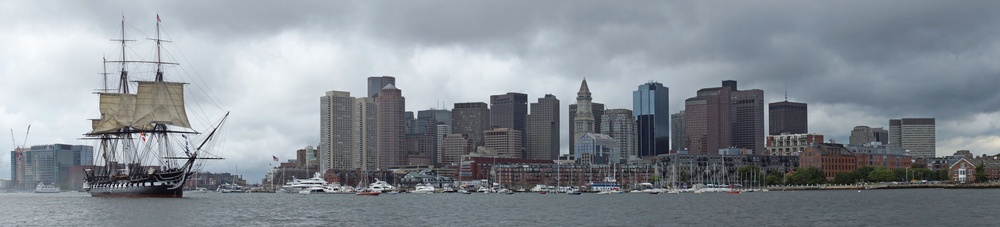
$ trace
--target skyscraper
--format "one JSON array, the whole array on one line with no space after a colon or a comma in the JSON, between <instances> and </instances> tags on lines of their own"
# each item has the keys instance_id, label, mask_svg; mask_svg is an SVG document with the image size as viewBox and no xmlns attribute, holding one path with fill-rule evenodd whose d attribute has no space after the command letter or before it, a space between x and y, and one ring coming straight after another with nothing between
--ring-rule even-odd
<instances>
[{"instance_id":1,"label":"skyscraper","mask_svg":"<svg viewBox=\"0 0 1000 227\"><path fill-rule=\"evenodd\" d=\"M521 131L508 128L495 128L490 130L484 131L485 147L495 152L499 156L506 156L516 158L524 158L524 150L521 146L522 142L520 141L523 137Z\"/></svg>"},{"instance_id":2,"label":"skyscraper","mask_svg":"<svg viewBox=\"0 0 1000 227\"><path fill-rule=\"evenodd\" d=\"M770 103L768 106L769 112L769 135L779 135L783 133L792 134L803 134L808 133L807 103L790 102L786 100L786 101Z\"/></svg>"},{"instance_id":3,"label":"skyscraper","mask_svg":"<svg viewBox=\"0 0 1000 227\"><path fill-rule=\"evenodd\" d=\"M666 154L670 148L670 134L669 89L658 82L649 82L638 86L637 90L633 92L633 102L634 116L638 129L638 157L654 156L661 154ZM623 151L626 147L621 147Z\"/></svg>"},{"instance_id":4,"label":"skyscraper","mask_svg":"<svg viewBox=\"0 0 1000 227\"><path fill-rule=\"evenodd\" d=\"M618 155L620 158L626 160L630 157L639 157L637 145L639 145L637 136L639 135L637 129L635 118L633 118L634 114L632 110L624 109L609 109L605 111L601 121L601 128L600 133L611 137L617 142L620 155Z\"/></svg>"},{"instance_id":5,"label":"skyscraper","mask_svg":"<svg viewBox=\"0 0 1000 227\"><path fill-rule=\"evenodd\" d=\"M527 116L528 112L527 95L522 93L509 92L501 95L492 95L490 98L490 126L494 128L508 128L516 130L522 133L521 144L522 149L526 147L526 135L524 133L527 127Z\"/></svg>"},{"instance_id":6,"label":"skyscraper","mask_svg":"<svg viewBox=\"0 0 1000 227\"><path fill-rule=\"evenodd\" d=\"M401 90L397 89L393 84L388 84L380 91L375 99L378 111L377 121L378 129L378 150L379 158L378 169L385 169L390 166L401 165L406 159L403 147L404 131L403 114L405 110L405 99L401 94Z\"/></svg>"},{"instance_id":7,"label":"skyscraper","mask_svg":"<svg viewBox=\"0 0 1000 227\"><path fill-rule=\"evenodd\" d=\"M418 133L422 134L426 130L428 125L432 122L439 122L444 123L449 126L449 131L452 124L452 113L448 110L429 109L427 110L422 110L417 112L417 115L415 127L412 133Z\"/></svg>"},{"instance_id":8,"label":"skyscraper","mask_svg":"<svg viewBox=\"0 0 1000 227\"><path fill-rule=\"evenodd\" d=\"M547 94L542 98L538 98L538 103L530 103L530 114L528 118L528 141L527 158L539 160L556 160L560 152L559 104L559 100L553 95Z\"/></svg>"},{"instance_id":9,"label":"skyscraper","mask_svg":"<svg viewBox=\"0 0 1000 227\"><path fill-rule=\"evenodd\" d=\"M472 140L468 136L468 134L449 134L444 137L443 146L440 162L445 165L454 164L459 164L461 160L461 155L467 155L475 150L475 146Z\"/></svg>"},{"instance_id":10,"label":"skyscraper","mask_svg":"<svg viewBox=\"0 0 1000 227\"><path fill-rule=\"evenodd\" d=\"M866 145L872 142L879 142L884 145L889 145L888 131L880 127L878 128L873 128L866 126L857 126L852 129L851 135L849 139L849 144L856 145Z\"/></svg>"},{"instance_id":11,"label":"skyscraper","mask_svg":"<svg viewBox=\"0 0 1000 227\"><path fill-rule=\"evenodd\" d=\"M752 150L754 154L760 155L764 154L764 130L763 91L758 89L746 90L738 90L736 81L728 80L722 82L722 87L700 89L695 97L686 100L684 120L685 144L693 154L705 154L714 153L717 149L733 147Z\"/></svg>"},{"instance_id":12,"label":"skyscraper","mask_svg":"<svg viewBox=\"0 0 1000 227\"><path fill-rule=\"evenodd\" d=\"M889 135L890 145L901 147L910 151L910 154L914 157L934 158L936 155L936 127L934 118L904 118L900 119L890 119L890 133Z\"/></svg>"},{"instance_id":13,"label":"skyscraper","mask_svg":"<svg viewBox=\"0 0 1000 227\"><path fill-rule=\"evenodd\" d=\"M457 134L467 134L469 139L473 141L474 146L482 146L485 144L483 138L483 132L490 129L490 111L486 103L480 102L470 102L468 103L455 103L452 112L452 133Z\"/></svg>"},{"instance_id":14,"label":"skyscraper","mask_svg":"<svg viewBox=\"0 0 1000 227\"><path fill-rule=\"evenodd\" d=\"M569 150L569 154L573 155L575 151L576 140L579 136L575 134L575 118L577 110L577 104L573 104L569 105L567 119L568 123L569 145L568 143ZM595 103L591 102L591 112L595 119L599 119L603 117L605 105L601 103ZM595 121L594 128L601 128L600 121Z\"/></svg>"},{"instance_id":15,"label":"skyscraper","mask_svg":"<svg viewBox=\"0 0 1000 227\"><path fill-rule=\"evenodd\" d=\"M372 97L372 98L376 97L381 90L383 88L387 85L391 84L395 86L395 78L390 76L382 76L380 77L368 77L367 82L367 87L368 97Z\"/></svg>"},{"instance_id":16,"label":"skyscraper","mask_svg":"<svg viewBox=\"0 0 1000 227\"><path fill-rule=\"evenodd\" d=\"M354 156L352 152L352 115L354 107L354 98L351 97L349 92L339 91L328 91L325 96L320 97L321 115L321 134L319 151L319 164L321 173L327 169L346 170L355 168L353 164Z\"/></svg>"},{"instance_id":17,"label":"skyscraper","mask_svg":"<svg viewBox=\"0 0 1000 227\"><path fill-rule=\"evenodd\" d=\"M684 125L685 112L686 111L682 110L677 113L671 114L671 149L675 151L682 150L687 148L684 142L684 136L685 132Z\"/></svg>"},{"instance_id":18,"label":"skyscraper","mask_svg":"<svg viewBox=\"0 0 1000 227\"><path fill-rule=\"evenodd\" d=\"M352 137L351 138L352 168L366 170L374 170L378 169L379 158L378 147L378 110L375 98L365 97L354 98L353 103L354 107L351 114L351 124L350 128Z\"/></svg>"}]
</instances>

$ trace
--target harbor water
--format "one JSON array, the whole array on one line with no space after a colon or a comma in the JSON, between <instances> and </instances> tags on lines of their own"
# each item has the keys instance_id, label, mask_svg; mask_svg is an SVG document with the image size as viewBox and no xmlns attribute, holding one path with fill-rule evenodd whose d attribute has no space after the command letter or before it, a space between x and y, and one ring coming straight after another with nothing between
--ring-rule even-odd
<instances>
[{"instance_id":1,"label":"harbor water","mask_svg":"<svg viewBox=\"0 0 1000 227\"><path fill-rule=\"evenodd\" d=\"M582 195L521 193L512 194L387 194L371 197L353 195L261 193L186 193L184 198L100 198L77 192L46 194L22 193L1 193L0 200L4 205L5 217L0 218L0 226L400 226L944 226L1000 226L1000 204L996 198L999 189L908 189L897 190L776 191L735 194L717 193L647 194L643 193L599 195L586 193Z\"/></svg>"}]
</instances>

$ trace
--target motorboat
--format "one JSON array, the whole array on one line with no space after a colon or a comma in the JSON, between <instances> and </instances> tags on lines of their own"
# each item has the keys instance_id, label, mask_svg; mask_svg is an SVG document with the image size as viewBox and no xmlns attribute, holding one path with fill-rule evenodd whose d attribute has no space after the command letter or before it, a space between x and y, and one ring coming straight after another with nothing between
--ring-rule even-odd
<instances>
[{"instance_id":1,"label":"motorboat","mask_svg":"<svg viewBox=\"0 0 1000 227\"><path fill-rule=\"evenodd\" d=\"M323 179L321 174L317 171L312 178L304 179L296 179L294 178L282 186L283 191L290 193L296 193L306 189L317 187L322 187L327 185L327 182Z\"/></svg>"},{"instance_id":2,"label":"motorboat","mask_svg":"<svg viewBox=\"0 0 1000 227\"><path fill-rule=\"evenodd\" d=\"M34 193L58 193L60 192L60 188L50 184L45 184L41 182L39 182L39 183L34 191Z\"/></svg>"},{"instance_id":3,"label":"motorboat","mask_svg":"<svg viewBox=\"0 0 1000 227\"><path fill-rule=\"evenodd\" d=\"M412 193L423 194L430 194L434 193L435 189L435 187L429 184L417 184L414 191L410 192Z\"/></svg>"},{"instance_id":4,"label":"motorboat","mask_svg":"<svg viewBox=\"0 0 1000 227\"><path fill-rule=\"evenodd\" d=\"M444 186L446 187L443 187L441 192L444 193L453 193L458 192L455 189L449 186Z\"/></svg>"},{"instance_id":5,"label":"motorboat","mask_svg":"<svg viewBox=\"0 0 1000 227\"><path fill-rule=\"evenodd\" d=\"M374 183L369 184L368 189L372 191L385 192L393 191L397 191L396 187L389 184L385 181L380 180L376 178Z\"/></svg>"}]
</instances>

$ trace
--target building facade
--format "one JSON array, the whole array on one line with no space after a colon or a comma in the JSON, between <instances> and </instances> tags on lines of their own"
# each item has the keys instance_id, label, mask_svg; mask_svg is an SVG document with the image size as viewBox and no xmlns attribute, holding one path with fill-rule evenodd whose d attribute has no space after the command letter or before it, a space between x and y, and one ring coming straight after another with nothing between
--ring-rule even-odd
<instances>
[{"instance_id":1,"label":"building facade","mask_svg":"<svg viewBox=\"0 0 1000 227\"><path fill-rule=\"evenodd\" d=\"M797 156L807 148L815 144L822 143L824 140L824 136L816 134L783 134L779 135L768 135L766 143L767 155L776 156Z\"/></svg>"},{"instance_id":2,"label":"building facade","mask_svg":"<svg viewBox=\"0 0 1000 227\"><path fill-rule=\"evenodd\" d=\"M889 135L890 145L894 145L899 146L910 151L910 154L915 157L932 158L936 157L936 130L934 118L904 118L900 119L890 119L890 133Z\"/></svg>"},{"instance_id":3,"label":"building facade","mask_svg":"<svg viewBox=\"0 0 1000 227\"><path fill-rule=\"evenodd\" d=\"M751 149L755 155L762 155L766 152L764 144L765 140L764 99L764 93L761 89L738 90L736 86L736 81L730 81L732 84L732 97L730 109L731 113L731 126L732 140L731 145L737 148Z\"/></svg>"},{"instance_id":4,"label":"building facade","mask_svg":"<svg viewBox=\"0 0 1000 227\"><path fill-rule=\"evenodd\" d=\"M622 163L621 151L618 146L618 142L614 139L607 135L595 133L584 133L577 141L576 150L574 156L576 163L593 165L598 164L617 164Z\"/></svg>"},{"instance_id":5,"label":"building facade","mask_svg":"<svg viewBox=\"0 0 1000 227\"><path fill-rule=\"evenodd\" d=\"M415 123L415 127L411 132L421 134L428 128L427 126L432 124L435 122L439 122L444 123L449 126L448 129L450 130L453 123L451 111L447 110L430 109L428 110L424 110L418 111Z\"/></svg>"},{"instance_id":6,"label":"building facade","mask_svg":"<svg viewBox=\"0 0 1000 227\"><path fill-rule=\"evenodd\" d=\"M670 146L670 124L671 118L669 110L669 89L658 82L649 82L638 86L637 90L633 92L633 102L634 120L636 121L638 137L637 153L639 157L653 156L668 153Z\"/></svg>"},{"instance_id":7,"label":"building facade","mask_svg":"<svg viewBox=\"0 0 1000 227\"><path fill-rule=\"evenodd\" d=\"M397 89L393 84L388 84L380 91L375 99L378 111L377 117L378 149L378 164L375 169L385 169L390 166L401 165L407 159L403 151L404 131L403 114L405 110L405 99L402 95L401 90Z\"/></svg>"},{"instance_id":8,"label":"building facade","mask_svg":"<svg viewBox=\"0 0 1000 227\"><path fill-rule=\"evenodd\" d=\"M460 164L461 158L463 155L467 155L475 150L475 146L473 141L468 134L453 134L455 133L446 135L442 144L443 145L442 154L440 160L441 164L445 165Z\"/></svg>"},{"instance_id":9,"label":"building facade","mask_svg":"<svg viewBox=\"0 0 1000 227\"><path fill-rule=\"evenodd\" d=\"M351 114L351 124L350 128L351 132L350 144L351 150L351 169L374 170L378 168L379 159L378 146L378 110L375 98L365 97L354 98L354 107Z\"/></svg>"},{"instance_id":10,"label":"building facade","mask_svg":"<svg viewBox=\"0 0 1000 227\"><path fill-rule=\"evenodd\" d=\"M516 130L522 133L521 144L522 149L526 147L526 134L522 134L527 130L528 99L526 94L520 93L509 92L501 95L492 95L490 98L490 124L491 128L508 128Z\"/></svg>"},{"instance_id":11,"label":"building facade","mask_svg":"<svg viewBox=\"0 0 1000 227\"><path fill-rule=\"evenodd\" d=\"M671 150L678 151L687 149L684 138L685 131L684 126L685 111L681 109L681 111L677 113L671 114Z\"/></svg>"},{"instance_id":12,"label":"building facade","mask_svg":"<svg viewBox=\"0 0 1000 227\"><path fill-rule=\"evenodd\" d=\"M575 118L577 110L577 104L573 104L569 105L567 119L568 127L567 127L569 136L568 141L569 153L570 155L574 154L575 150L575 142L578 137L575 133ZM595 103L591 102L591 113L595 119L599 119L603 117L605 105L601 103ZM601 128L600 121L595 121L594 128Z\"/></svg>"},{"instance_id":13,"label":"building facade","mask_svg":"<svg viewBox=\"0 0 1000 227\"><path fill-rule=\"evenodd\" d=\"M764 97L763 91L758 89L744 90L738 90L737 81L727 80L722 82L722 87L700 89L695 97L685 100L685 143L692 154L708 154L722 148L734 147L752 150L754 154L762 155L765 151L764 141L765 141L763 101Z\"/></svg>"},{"instance_id":14,"label":"building facade","mask_svg":"<svg viewBox=\"0 0 1000 227\"><path fill-rule=\"evenodd\" d=\"M85 145L50 144L48 145L36 145L24 150L11 152L11 176L13 189L18 190L32 190L40 183L51 184L64 189L77 188L80 186L70 182L77 182L83 184L77 179L70 179L70 170L71 166L93 165L93 147ZM20 168L23 171L15 171Z\"/></svg>"},{"instance_id":15,"label":"building facade","mask_svg":"<svg viewBox=\"0 0 1000 227\"><path fill-rule=\"evenodd\" d=\"M608 109L605 112L601 120L601 126L600 133L609 136L617 142L619 150L619 157L622 159L636 158L640 157L637 147L639 144L637 122L633 117L633 111L626 109Z\"/></svg>"},{"instance_id":16,"label":"building facade","mask_svg":"<svg viewBox=\"0 0 1000 227\"><path fill-rule=\"evenodd\" d=\"M490 111L487 104L482 102L469 102L467 103L455 103L452 112L452 133L461 134L467 134L476 146L482 146L485 144L483 138L483 132L490 129Z\"/></svg>"},{"instance_id":17,"label":"building facade","mask_svg":"<svg viewBox=\"0 0 1000 227\"><path fill-rule=\"evenodd\" d=\"M824 175L828 181L833 180L837 174L851 172L858 168L857 164L855 154L841 144L825 143L820 143L805 149L800 155L800 167L815 167L823 171Z\"/></svg>"},{"instance_id":18,"label":"building facade","mask_svg":"<svg viewBox=\"0 0 1000 227\"><path fill-rule=\"evenodd\" d=\"M352 123L352 114L354 110L355 103L355 99L351 97L349 92L337 91L328 91L325 96L320 97L321 117L321 133L319 151L319 165L322 170L329 169L354 169L354 165Z\"/></svg>"},{"instance_id":19,"label":"building facade","mask_svg":"<svg viewBox=\"0 0 1000 227\"><path fill-rule=\"evenodd\" d=\"M770 103L768 106L769 112L769 135L779 135L783 133L794 134L804 134L808 133L808 117L807 104L805 103L791 102L787 101Z\"/></svg>"},{"instance_id":20,"label":"building facade","mask_svg":"<svg viewBox=\"0 0 1000 227\"><path fill-rule=\"evenodd\" d=\"M557 159L560 152L560 129L559 110L560 106L559 101L554 95L547 94L543 97L538 99L537 103L530 103L530 113L528 119L528 137L527 159L548 160L553 160Z\"/></svg>"},{"instance_id":21,"label":"building facade","mask_svg":"<svg viewBox=\"0 0 1000 227\"><path fill-rule=\"evenodd\" d=\"M878 142L882 144L889 144L888 131L880 127L878 128L872 128L868 126L855 126L852 130L849 140L849 144L856 145L860 145L869 144L873 142Z\"/></svg>"},{"instance_id":22,"label":"building facade","mask_svg":"<svg viewBox=\"0 0 1000 227\"><path fill-rule=\"evenodd\" d=\"M388 76L382 76L378 77L367 77L367 97L375 98L381 90L384 87L391 84L395 86L396 82L394 77Z\"/></svg>"},{"instance_id":23,"label":"building facade","mask_svg":"<svg viewBox=\"0 0 1000 227\"><path fill-rule=\"evenodd\" d=\"M524 158L524 150L521 146L522 143L521 138L523 138L521 131L508 128L495 128L484 132L485 147L492 151L497 155L522 159Z\"/></svg>"}]
</instances>

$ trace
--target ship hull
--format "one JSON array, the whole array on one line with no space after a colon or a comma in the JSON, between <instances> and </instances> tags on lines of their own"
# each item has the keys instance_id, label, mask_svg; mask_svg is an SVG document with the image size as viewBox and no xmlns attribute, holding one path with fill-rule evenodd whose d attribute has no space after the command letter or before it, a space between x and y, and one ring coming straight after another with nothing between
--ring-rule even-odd
<instances>
[{"instance_id":1,"label":"ship hull","mask_svg":"<svg viewBox=\"0 0 1000 227\"><path fill-rule=\"evenodd\" d=\"M166 184L164 185L150 185L150 183L142 183L138 184L112 184L91 186L89 193L94 197L154 197L177 198L183 197L183 190L179 187L172 189L173 185Z\"/></svg>"}]
</instances>

